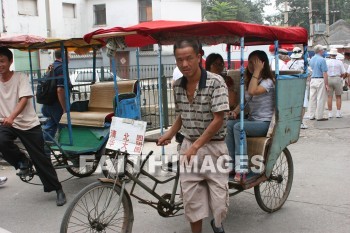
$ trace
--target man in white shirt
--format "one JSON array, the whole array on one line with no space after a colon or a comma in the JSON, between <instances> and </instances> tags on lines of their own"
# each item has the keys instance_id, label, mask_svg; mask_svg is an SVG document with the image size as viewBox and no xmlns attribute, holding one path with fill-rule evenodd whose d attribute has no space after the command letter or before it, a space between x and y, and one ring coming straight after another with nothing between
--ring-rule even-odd
<instances>
[{"instance_id":1,"label":"man in white shirt","mask_svg":"<svg viewBox=\"0 0 350 233\"><path fill-rule=\"evenodd\" d=\"M350 63L350 52L345 52L344 54L344 58L343 62L345 69L347 72L347 77L344 78L345 84L346 85L350 87L350 75L349 71Z\"/></svg>"},{"instance_id":2,"label":"man in white shirt","mask_svg":"<svg viewBox=\"0 0 350 233\"><path fill-rule=\"evenodd\" d=\"M288 51L284 49L279 49L278 54L279 70L281 71L285 70L289 70L287 63L290 59L290 57L288 55ZM270 65L272 70L274 71L275 69L275 62L276 64L275 58L273 58Z\"/></svg>"},{"instance_id":3,"label":"man in white shirt","mask_svg":"<svg viewBox=\"0 0 350 233\"><path fill-rule=\"evenodd\" d=\"M303 52L301 48L297 47L295 47L291 55L291 59L287 64L289 70L293 70L304 71L304 65ZM301 129L307 129L308 127L304 121L303 119L305 114L305 112L308 106L309 86L310 88L309 81L308 79L304 95L304 100L302 114L302 118Z\"/></svg>"},{"instance_id":4,"label":"man in white shirt","mask_svg":"<svg viewBox=\"0 0 350 233\"><path fill-rule=\"evenodd\" d=\"M328 117L331 118L333 117L332 109L332 105L333 95L335 92L336 100L336 105L337 109L336 114L337 119L342 117L341 110L341 96L343 92L343 77L345 77L345 69L342 61L336 59L337 53L337 49L331 49L329 53L330 57L326 62L328 69L328 75L329 79L328 84L329 82L328 101L328 111L329 109Z\"/></svg>"},{"instance_id":5,"label":"man in white shirt","mask_svg":"<svg viewBox=\"0 0 350 233\"><path fill-rule=\"evenodd\" d=\"M29 171L30 163L32 162L40 179L43 184L45 192L56 191L57 195L56 203L58 207L66 204L66 198L61 185L58 179L57 174L52 164L51 159L46 156L44 150L44 142L43 135L39 120L34 109L32 100L33 94L28 77L23 73L11 71L10 67L13 61L13 54L8 48L0 47L0 127L0 151L7 162L17 169L20 169L18 175L25 178ZM31 162L13 141L17 138L19 138L27 151L31 159Z\"/></svg>"}]
</instances>

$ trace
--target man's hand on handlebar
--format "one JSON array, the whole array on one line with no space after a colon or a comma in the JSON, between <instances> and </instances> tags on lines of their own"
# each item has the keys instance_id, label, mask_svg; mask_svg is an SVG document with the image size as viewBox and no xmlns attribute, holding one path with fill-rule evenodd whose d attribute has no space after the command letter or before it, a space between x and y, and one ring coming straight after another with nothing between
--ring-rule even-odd
<instances>
[{"instance_id":1,"label":"man's hand on handlebar","mask_svg":"<svg viewBox=\"0 0 350 233\"><path fill-rule=\"evenodd\" d=\"M162 136L158 139L157 146L162 146L167 145L171 143L171 138L167 137L166 134Z\"/></svg>"}]
</instances>

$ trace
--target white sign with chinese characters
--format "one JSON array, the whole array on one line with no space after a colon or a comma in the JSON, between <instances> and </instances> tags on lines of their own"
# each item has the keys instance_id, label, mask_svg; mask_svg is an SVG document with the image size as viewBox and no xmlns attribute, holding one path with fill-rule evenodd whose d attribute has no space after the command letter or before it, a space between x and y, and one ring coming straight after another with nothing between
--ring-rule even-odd
<instances>
[{"instance_id":1,"label":"white sign with chinese characters","mask_svg":"<svg viewBox=\"0 0 350 233\"><path fill-rule=\"evenodd\" d=\"M144 139L146 130L147 122L130 119L125 118L113 117L110 129L110 133L108 141L106 147L108 149L115 150L119 150L123 152L127 152L130 154L141 154L144 143Z\"/></svg>"}]
</instances>

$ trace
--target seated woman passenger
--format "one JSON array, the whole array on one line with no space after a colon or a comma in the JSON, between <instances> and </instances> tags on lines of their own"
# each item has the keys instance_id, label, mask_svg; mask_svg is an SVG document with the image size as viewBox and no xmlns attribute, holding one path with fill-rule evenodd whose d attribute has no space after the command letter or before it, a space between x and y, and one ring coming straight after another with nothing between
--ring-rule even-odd
<instances>
[{"instance_id":1,"label":"seated woman passenger","mask_svg":"<svg viewBox=\"0 0 350 233\"><path fill-rule=\"evenodd\" d=\"M233 110L236 105L237 100L236 93L234 90L234 84L233 79L229 76L223 74L224 66L224 62L223 58L220 54L214 53L212 53L207 56L205 64L205 69L213 73L221 75L225 81L226 84L228 89L229 101L230 109Z\"/></svg>"},{"instance_id":2,"label":"seated woman passenger","mask_svg":"<svg viewBox=\"0 0 350 233\"><path fill-rule=\"evenodd\" d=\"M249 116L244 122L243 155L247 155L247 145L246 136L255 137L262 136L266 136L274 110L274 96L275 82L273 74L269 65L268 57L264 51L256 50L251 53L248 58L248 65L245 71L245 86L246 90L245 94L246 104L250 111ZM228 147L230 156L234 162L236 173L235 180L240 181L239 163L239 159L235 159L235 155L240 156L240 125L238 117L240 110L238 105L233 111L232 113L234 120L227 120L227 128L226 143Z\"/></svg>"}]
</instances>

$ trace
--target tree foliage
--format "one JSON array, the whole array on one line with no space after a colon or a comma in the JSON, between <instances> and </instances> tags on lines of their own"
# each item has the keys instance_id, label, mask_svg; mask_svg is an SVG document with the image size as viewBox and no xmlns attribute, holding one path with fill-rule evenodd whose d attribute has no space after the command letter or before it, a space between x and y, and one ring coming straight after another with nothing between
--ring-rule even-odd
<instances>
[{"instance_id":1,"label":"tree foliage","mask_svg":"<svg viewBox=\"0 0 350 233\"><path fill-rule=\"evenodd\" d=\"M203 20L213 21L218 20L236 20L244 22L263 23L264 21L263 13L263 9L269 2L269 0L252 1L250 0L202 0L202 8Z\"/></svg>"},{"instance_id":2,"label":"tree foliage","mask_svg":"<svg viewBox=\"0 0 350 233\"><path fill-rule=\"evenodd\" d=\"M293 26L301 26L309 29L309 0L287 0L288 4L290 8L288 18L288 25ZM350 0L329 0L329 13L330 24L332 24L338 20L343 19L350 23ZM313 23L321 22L326 23L326 5L325 7L326 1L324 0L312 0L312 19ZM279 20L283 18L282 13L284 8L283 5L285 1L283 0L276 0L276 4L280 9L281 15L274 20Z\"/></svg>"}]
</instances>

